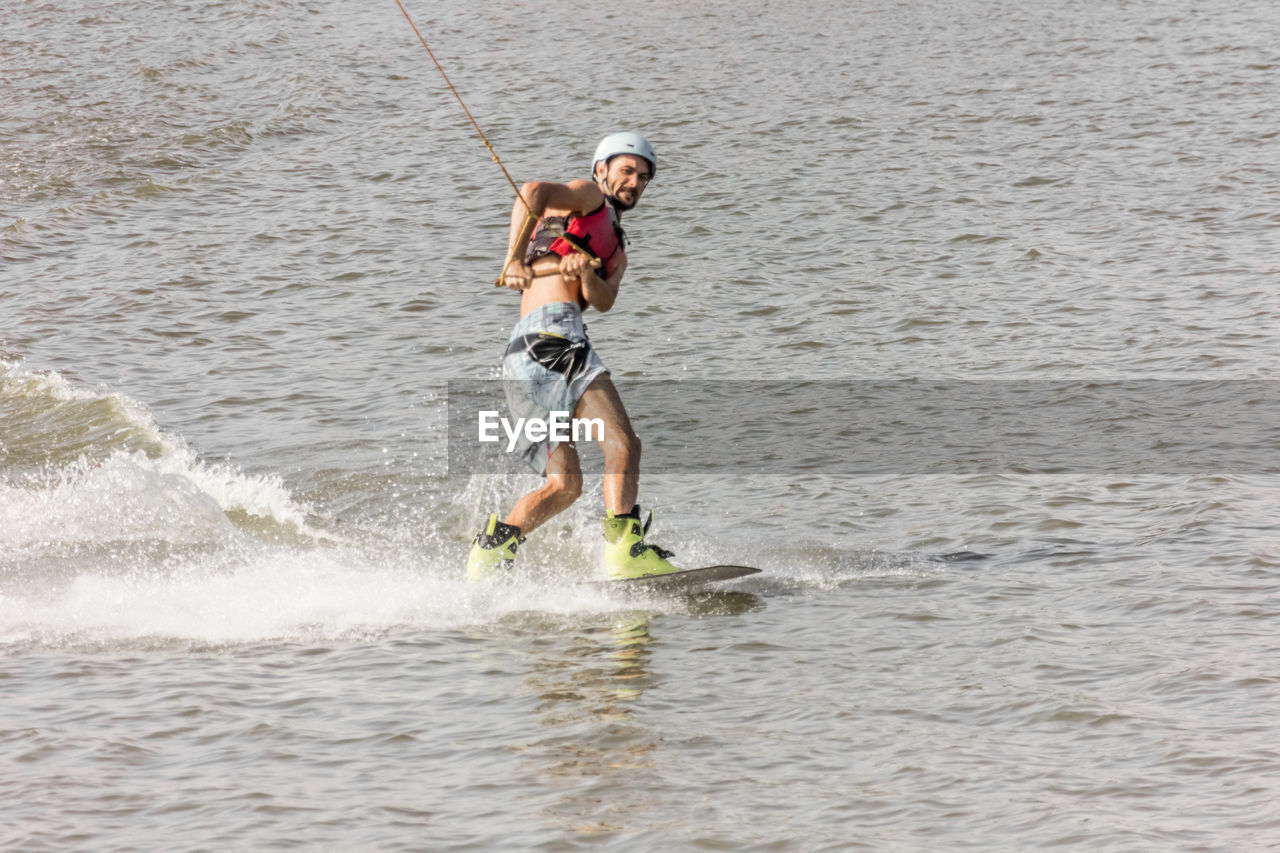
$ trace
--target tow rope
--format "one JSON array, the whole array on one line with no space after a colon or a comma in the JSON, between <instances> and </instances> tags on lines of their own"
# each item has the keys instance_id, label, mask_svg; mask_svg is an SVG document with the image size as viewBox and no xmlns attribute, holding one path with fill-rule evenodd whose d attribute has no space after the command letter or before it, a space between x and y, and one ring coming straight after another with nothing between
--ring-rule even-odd
<instances>
[{"instance_id":1,"label":"tow rope","mask_svg":"<svg viewBox=\"0 0 1280 853\"><path fill-rule=\"evenodd\" d=\"M519 242L526 236L532 223L537 222L546 225L540 217L534 214L528 201L524 198L512 177L500 159L497 153L462 98L411 17L401 0L394 0L439 72L468 119L480 137L494 162L498 165L513 191L526 210L526 219ZM514 259L514 253L510 253L502 270L495 282L495 286L501 286L507 270Z\"/></svg>"}]
</instances>

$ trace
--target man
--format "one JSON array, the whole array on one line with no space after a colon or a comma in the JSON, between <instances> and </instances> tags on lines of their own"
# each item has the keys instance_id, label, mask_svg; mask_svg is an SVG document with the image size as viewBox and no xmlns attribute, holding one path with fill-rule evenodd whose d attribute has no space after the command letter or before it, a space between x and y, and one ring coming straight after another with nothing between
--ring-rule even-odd
<instances>
[{"instance_id":1,"label":"man","mask_svg":"<svg viewBox=\"0 0 1280 853\"><path fill-rule=\"evenodd\" d=\"M656 171L656 153L646 138L634 133L616 133L602 139L592 161L592 180L574 180L567 183L533 182L524 185L512 211L507 261L500 284L522 292L520 320L515 327L504 358L503 373L512 413L547 418L552 411L572 412L574 419L599 419L603 424L606 567L610 578L625 578L674 572L669 552L643 541L649 522L642 523L637 503L640 444L608 371L586 338L581 312L589 306L603 312L613 308L627 263L620 214L635 206ZM581 495L582 475L578 453L572 443L547 440L531 443L522 437L521 454L545 479L544 485L521 498L501 523L493 513L474 541L467 563L468 579L479 580L504 573L513 566L516 550L523 537L569 506Z\"/></svg>"}]
</instances>

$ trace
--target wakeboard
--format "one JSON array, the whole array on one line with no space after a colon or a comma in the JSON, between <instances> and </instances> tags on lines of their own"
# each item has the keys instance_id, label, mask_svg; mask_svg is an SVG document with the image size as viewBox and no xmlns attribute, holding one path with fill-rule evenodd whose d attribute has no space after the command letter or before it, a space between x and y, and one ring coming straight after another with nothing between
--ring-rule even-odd
<instances>
[{"instance_id":1,"label":"wakeboard","mask_svg":"<svg viewBox=\"0 0 1280 853\"><path fill-rule=\"evenodd\" d=\"M732 565L718 565L658 575L604 581L596 584L611 589L622 589L628 591L677 592L689 592L696 591L707 584L738 578L753 574L760 573L761 569Z\"/></svg>"}]
</instances>

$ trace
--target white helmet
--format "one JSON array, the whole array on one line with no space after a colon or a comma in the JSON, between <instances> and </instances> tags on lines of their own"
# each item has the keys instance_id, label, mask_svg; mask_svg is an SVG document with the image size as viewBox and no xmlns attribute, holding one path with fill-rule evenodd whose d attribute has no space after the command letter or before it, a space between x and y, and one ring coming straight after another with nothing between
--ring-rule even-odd
<instances>
[{"instance_id":1,"label":"white helmet","mask_svg":"<svg viewBox=\"0 0 1280 853\"><path fill-rule=\"evenodd\" d=\"M652 145L641 135L631 132L621 132L609 135L603 138L597 147L593 158L591 170L594 179L596 165L602 161L607 161L616 155L629 154L641 157L649 163L651 168L651 176L656 173L657 163L657 157Z\"/></svg>"}]
</instances>

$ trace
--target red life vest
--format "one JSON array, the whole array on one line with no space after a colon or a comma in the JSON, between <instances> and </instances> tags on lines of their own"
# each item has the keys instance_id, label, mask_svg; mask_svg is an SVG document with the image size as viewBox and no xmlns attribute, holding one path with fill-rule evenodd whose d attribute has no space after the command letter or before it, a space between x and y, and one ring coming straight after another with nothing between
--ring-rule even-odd
<instances>
[{"instance_id":1,"label":"red life vest","mask_svg":"<svg viewBox=\"0 0 1280 853\"><path fill-rule=\"evenodd\" d=\"M624 249L625 235L613 207L606 202L595 210L581 217L569 217L566 225L563 217L548 217L547 222L559 224L564 228L565 236L552 238L551 234L544 234L540 227L533 235L526 253L526 263L552 253L564 256L579 250L602 261L603 268L602 277L607 278L615 271L618 263L618 253Z\"/></svg>"}]
</instances>

